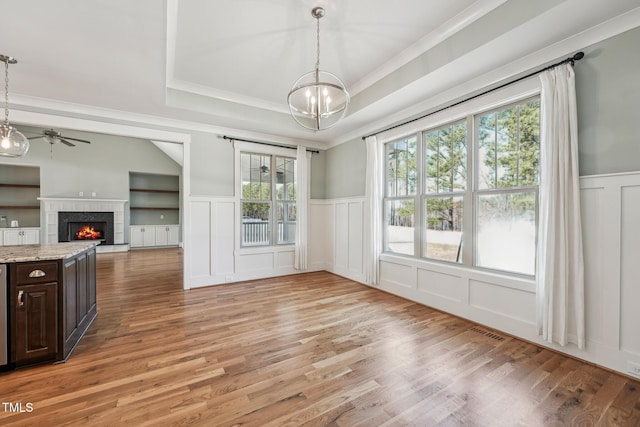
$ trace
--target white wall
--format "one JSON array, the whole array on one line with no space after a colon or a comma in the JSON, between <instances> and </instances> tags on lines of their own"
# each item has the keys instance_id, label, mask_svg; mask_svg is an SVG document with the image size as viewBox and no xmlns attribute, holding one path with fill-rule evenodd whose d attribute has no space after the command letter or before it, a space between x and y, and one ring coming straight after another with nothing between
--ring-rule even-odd
<instances>
[{"instance_id":1,"label":"white wall","mask_svg":"<svg viewBox=\"0 0 640 427\"><path fill-rule=\"evenodd\" d=\"M635 307L640 298L640 201L640 173L581 177L586 289L586 349L582 351L571 345L564 347L549 344L537 337L535 322L535 282L530 280L457 266L384 254L380 264L381 280L380 289L468 319L527 340L623 373L628 373L628 361L640 364L640 335L636 332L640 321L640 311ZM363 198L316 200L311 202L310 213L315 225L310 235L312 259L309 264L315 269L324 269L363 283L362 229L364 208Z\"/></svg>"}]
</instances>

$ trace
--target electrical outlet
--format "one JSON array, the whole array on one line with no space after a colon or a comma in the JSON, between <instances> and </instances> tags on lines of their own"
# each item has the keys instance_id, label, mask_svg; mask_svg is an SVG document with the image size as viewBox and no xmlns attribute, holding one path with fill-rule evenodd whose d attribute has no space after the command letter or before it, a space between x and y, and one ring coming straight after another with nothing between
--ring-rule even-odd
<instances>
[{"instance_id":1,"label":"electrical outlet","mask_svg":"<svg viewBox=\"0 0 640 427\"><path fill-rule=\"evenodd\" d=\"M164 219L164 215L162 213L160 216L160 219Z\"/></svg>"},{"instance_id":2,"label":"electrical outlet","mask_svg":"<svg viewBox=\"0 0 640 427\"><path fill-rule=\"evenodd\" d=\"M80 191L79 194L80 197L83 197L84 196L84 192Z\"/></svg>"},{"instance_id":3,"label":"electrical outlet","mask_svg":"<svg viewBox=\"0 0 640 427\"><path fill-rule=\"evenodd\" d=\"M233 282L233 276L229 275L228 275L226 276L225 277L225 281L228 283Z\"/></svg>"},{"instance_id":4,"label":"electrical outlet","mask_svg":"<svg viewBox=\"0 0 640 427\"><path fill-rule=\"evenodd\" d=\"M92 197L96 197L97 195L97 193L96 192L92 192Z\"/></svg>"},{"instance_id":5,"label":"electrical outlet","mask_svg":"<svg viewBox=\"0 0 640 427\"><path fill-rule=\"evenodd\" d=\"M640 377L640 364L629 361L628 360L628 365L627 369L628 373L630 373L636 376Z\"/></svg>"}]
</instances>

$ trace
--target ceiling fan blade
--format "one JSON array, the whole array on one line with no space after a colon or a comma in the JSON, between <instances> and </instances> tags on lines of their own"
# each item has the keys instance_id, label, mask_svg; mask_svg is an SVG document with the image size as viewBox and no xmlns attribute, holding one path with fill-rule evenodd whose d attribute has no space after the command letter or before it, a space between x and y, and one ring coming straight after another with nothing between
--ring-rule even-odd
<instances>
[{"instance_id":1,"label":"ceiling fan blade","mask_svg":"<svg viewBox=\"0 0 640 427\"><path fill-rule=\"evenodd\" d=\"M44 138L46 136L42 135L38 135L40 136L29 137L26 139L31 140L40 138Z\"/></svg>"},{"instance_id":2,"label":"ceiling fan blade","mask_svg":"<svg viewBox=\"0 0 640 427\"><path fill-rule=\"evenodd\" d=\"M90 144L91 142L87 140L84 140L75 138L67 137L65 136L64 138L68 140L70 140L80 142L86 143Z\"/></svg>"},{"instance_id":3,"label":"ceiling fan blade","mask_svg":"<svg viewBox=\"0 0 640 427\"><path fill-rule=\"evenodd\" d=\"M73 147L76 145L62 138L58 138L58 140L68 146Z\"/></svg>"}]
</instances>

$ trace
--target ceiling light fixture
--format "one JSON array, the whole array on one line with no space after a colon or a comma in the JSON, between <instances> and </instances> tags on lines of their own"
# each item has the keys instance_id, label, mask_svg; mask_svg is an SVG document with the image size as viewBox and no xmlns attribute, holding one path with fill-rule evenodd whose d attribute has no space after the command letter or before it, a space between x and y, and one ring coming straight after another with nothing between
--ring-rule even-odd
<instances>
[{"instance_id":1,"label":"ceiling light fixture","mask_svg":"<svg viewBox=\"0 0 640 427\"><path fill-rule=\"evenodd\" d=\"M320 55L320 28L319 21L325 14L323 7L316 7L312 9L311 14L317 21L317 52L315 70L301 76L294 84L287 98L291 114L297 123L308 129L317 131L326 129L336 124L344 115L349 104L350 98L343 82L333 74L319 69Z\"/></svg>"},{"instance_id":2,"label":"ceiling light fixture","mask_svg":"<svg viewBox=\"0 0 640 427\"><path fill-rule=\"evenodd\" d=\"M0 127L0 155L7 157L20 157L25 155L29 148L29 142L27 138L14 127L10 125L8 118L9 114L9 104L8 89L9 81L8 68L9 64L17 64L17 59L4 55L0 55L0 61L5 62L5 117L4 121Z\"/></svg>"}]
</instances>

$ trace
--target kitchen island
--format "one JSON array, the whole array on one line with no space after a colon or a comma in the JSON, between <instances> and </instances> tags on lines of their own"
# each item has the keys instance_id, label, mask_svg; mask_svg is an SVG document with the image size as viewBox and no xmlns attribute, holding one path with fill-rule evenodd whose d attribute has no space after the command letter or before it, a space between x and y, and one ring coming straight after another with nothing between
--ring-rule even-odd
<instances>
[{"instance_id":1,"label":"kitchen island","mask_svg":"<svg viewBox=\"0 0 640 427\"><path fill-rule=\"evenodd\" d=\"M73 242L50 244L10 246L0 247L0 264L7 264L8 303L9 363L16 367L45 362L65 361L69 356L97 315L96 294L96 241L77 241Z\"/></svg>"}]
</instances>

